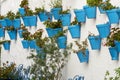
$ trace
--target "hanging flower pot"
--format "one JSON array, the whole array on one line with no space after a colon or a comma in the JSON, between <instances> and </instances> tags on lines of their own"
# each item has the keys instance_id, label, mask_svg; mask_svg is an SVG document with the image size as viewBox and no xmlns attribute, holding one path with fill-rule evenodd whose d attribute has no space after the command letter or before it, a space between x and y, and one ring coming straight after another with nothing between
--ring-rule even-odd
<instances>
[{"instance_id":1,"label":"hanging flower pot","mask_svg":"<svg viewBox=\"0 0 120 80\"><path fill-rule=\"evenodd\" d=\"M89 59L89 52L87 48L85 52L86 53L84 53L80 51L77 53L77 55L81 63L86 62L88 63Z\"/></svg>"},{"instance_id":2,"label":"hanging flower pot","mask_svg":"<svg viewBox=\"0 0 120 80\"><path fill-rule=\"evenodd\" d=\"M5 41L3 44L4 49L6 50L10 50L10 41Z\"/></svg>"},{"instance_id":3,"label":"hanging flower pot","mask_svg":"<svg viewBox=\"0 0 120 80\"><path fill-rule=\"evenodd\" d=\"M62 37L58 37L57 42L59 48L61 49L65 49L66 48L67 38L66 36L60 36Z\"/></svg>"},{"instance_id":4,"label":"hanging flower pot","mask_svg":"<svg viewBox=\"0 0 120 80\"><path fill-rule=\"evenodd\" d=\"M101 14L105 14L106 13L105 10L104 10L100 7L98 7L99 10Z\"/></svg>"},{"instance_id":5,"label":"hanging flower pot","mask_svg":"<svg viewBox=\"0 0 120 80\"><path fill-rule=\"evenodd\" d=\"M52 11L51 12L53 15L55 20L58 20L60 16L59 12L63 9L61 8L54 8L50 10Z\"/></svg>"},{"instance_id":6,"label":"hanging flower pot","mask_svg":"<svg viewBox=\"0 0 120 80\"><path fill-rule=\"evenodd\" d=\"M12 30L8 31L8 34L11 40L16 40L17 38L17 31L15 30L10 31Z\"/></svg>"},{"instance_id":7,"label":"hanging flower pot","mask_svg":"<svg viewBox=\"0 0 120 80\"><path fill-rule=\"evenodd\" d=\"M79 10L75 9L77 10L74 10L74 12L76 16L78 22L86 22L86 16L85 11L81 9Z\"/></svg>"},{"instance_id":8,"label":"hanging flower pot","mask_svg":"<svg viewBox=\"0 0 120 80\"><path fill-rule=\"evenodd\" d=\"M19 11L22 16L26 15L25 14L25 9L23 8L19 8Z\"/></svg>"},{"instance_id":9,"label":"hanging flower pot","mask_svg":"<svg viewBox=\"0 0 120 80\"><path fill-rule=\"evenodd\" d=\"M100 24L96 25L98 31L101 38L107 38L105 37L109 36L110 32L110 24L108 23L104 24Z\"/></svg>"},{"instance_id":10,"label":"hanging flower pot","mask_svg":"<svg viewBox=\"0 0 120 80\"><path fill-rule=\"evenodd\" d=\"M107 10L106 13L110 23L113 24L118 24L119 22L119 17L116 9L111 9L113 10Z\"/></svg>"},{"instance_id":11,"label":"hanging flower pot","mask_svg":"<svg viewBox=\"0 0 120 80\"><path fill-rule=\"evenodd\" d=\"M21 20L19 19L14 19L13 21L13 25L15 29L20 28L21 24Z\"/></svg>"},{"instance_id":12,"label":"hanging flower pot","mask_svg":"<svg viewBox=\"0 0 120 80\"><path fill-rule=\"evenodd\" d=\"M65 26L69 26L71 21L71 14L61 14L60 17L61 22L62 20L62 25Z\"/></svg>"},{"instance_id":13,"label":"hanging flower pot","mask_svg":"<svg viewBox=\"0 0 120 80\"><path fill-rule=\"evenodd\" d=\"M29 41L27 40L22 40L22 45L24 49L28 49L29 47Z\"/></svg>"},{"instance_id":14,"label":"hanging flower pot","mask_svg":"<svg viewBox=\"0 0 120 80\"><path fill-rule=\"evenodd\" d=\"M91 47L91 49L96 50L100 50L101 46L101 40L100 36L90 36L88 37Z\"/></svg>"},{"instance_id":15,"label":"hanging flower pot","mask_svg":"<svg viewBox=\"0 0 120 80\"><path fill-rule=\"evenodd\" d=\"M117 51L120 53L120 42L118 41L114 41Z\"/></svg>"},{"instance_id":16,"label":"hanging flower pot","mask_svg":"<svg viewBox=\"0 0 120 80\"><path fill-rule=\"evenodd\" d=\"M71 34L72 38L80 38L80 34L81 28L79 25L72 25L68 27L69 30Z\"/></svg>"},{"instance_id":17,"label":"hanging flower pot","mask_svg":"<svg viewBox=\"0 0 120 80\"><path fill-rule=\"evenodd\" d=\"M29 43L30 49L35 49L36 47L36 41L34 40L30 40Z\"/></svg>"},{"instance_id":18,"label":"hanging flower pot","mask_svg":"<svg viewBox=\"0 0 120 80\"><path fill-rule=\"evenodd\" d=\"M119 18L120 20L120 7L117 11Z\"/></svg>"},{"instance_id":19,"label":"hanging flower pot","mask_svg":"<svg viewBox=\"0 0 120 80\"><path fill-rule=\"evenodd\" d=\"M87 18L90 19L96 18L96 7L84 6L84 8Z\"/></svg>"},{"instance_id":20,"label":"hanging flower pot","mask_svg":"<svg viewBox=\"0 0 120 80\"><path fill-rule=\"evenodd\" d=\"M112 60L119 60L119 54L116 49L115 47L110 47L109 50Z\"/></svg>"},{"instance_id":21,"label":"hanging flower pot","mask_svg":"<svg viewBox=\"0 0 120 80\"><path fill-rule=\"evenodd\" d=\"M7 26L12 26L13 25L12 20L11 20L7 18L5 18L5 19Z\"/></svg>"},{"instance_id":22,"label":"hanging flower pot","mask_svg":"<svg viewBox=\"0 0 120 80\"><path fill-rule=\"evenodd\" d=\"M5 19L1 19L3 20L0 20L0 24L2 27L6 27L7 25Z\"/></svg>"},{"instance_id":23,"label":"hanging flower pot","mask_svg":"<svg viewBox=\"0 0 120 80\"><path fill-rule=\"evenodd\" d=\"M22 38L24 37L22 35L23 31L22 29L21 29L19 30L18 31L19 37Z\"/></svg>"},{"instance_id":24,"label":"hanging flower pot","mask_svg":"<svg viewBox=\"0 0 120 80\"><path fill-rule=\"evenodd\" d=\"M0 37L4 37L5 36L5 32L4 28L0 28Z\"/></svg>"}]
</instances>

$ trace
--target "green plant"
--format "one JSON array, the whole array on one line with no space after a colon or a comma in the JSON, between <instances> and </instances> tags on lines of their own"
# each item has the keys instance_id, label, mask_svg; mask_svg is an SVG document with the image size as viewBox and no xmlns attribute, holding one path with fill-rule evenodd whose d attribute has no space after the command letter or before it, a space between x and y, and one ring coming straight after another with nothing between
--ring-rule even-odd
<instances>
[{"instance_id":1,"label":"green plant","mask_svg":"<svg viewBox=\"0 0 120 80\"><path fill-rule=\"evenodd\" d=\"M99 6L102 2L102 0L87 0L88 7L89 6L94 7L95 6Z\"/></svg>"},{"instance_id":2,"label":"green plant","mask_svg":"<svg viewBox=\"0 0 120 80\"><path fill-rule=\"evenodd\" d=\"M44 7L43 5L41 8L35 8L35 13L36 15L40 13L41 12L46 12L45 8Z\"/></svg>"},{"instance_id":3,"label":"green plant","mask_svg":"<svg viewBox=\"0 0 120 80\"><path fill-rule=\"evenodd\" d=\"M25 31L23 31L22 35L25 41L26 40L31 40L31 35L29 31L27 30Z\"/></svg>"},{"instance_id":4,"label":"green plant","mask_svg":"<svg viewBox=\"0 0 120 80\"><path fill-rule=\"evenodd\" d=\"M57 28L61 28L62 26L62 22L60 20L54 21L53 21L48 20L44 22L44 26L45 24L47 28L54 28L52 29Z\"/></svg>"},{"instance_id":5,"label":"green plant","mask_svg":"<svg viewBox=\"0 0 120 80\"><path fill-rule=\"evenodd\" d=\"M70 13L70 9L66 9L68 10L62 10L61 9L60 14L69 14Z\"/></svg>"},{"instance_id":6,"label":"green plant","mask_svg":"<svg viewBox=\"0 0 120 80\"><path fill-rule=\"evenodd\" d=\"M20 7L24 7L28 6L29 2L28 4L28 0L22 0L20 4Z\"/></svg>"},{"instance_id":7,"label":"green plant","mask_svg":"<svg viewBox=\"0 0 120 80\"><path fill-rule=\"evenodd\" d=\"M1 15L0 16L0 20L4 19L5 17Z\"/></svg>"},{"instance_id":8,"label":"green plant","mask_svg":"<svg viewBox=\"0 0 120 80\"><path fill-rule=\"evenodd\" d=\"M17 30L12 26L8 27L6 27L5 30L12 31Z\"/></svg>"},{"instance_id":9,"label":"green plant","mask_svg":"<svg viewBox=\"0 0 120 80\"><path fill-rule=\"evenodd\" d=\"M77 25L81 26L81 22L78 22L76 17L75 16L74 21L71 22L71 25L74 25L79 24Z\"/></svg>"},{"instance_id":10,"label":"green plant","mask_svg":"<svg viewBox=\"0 0 120 80\"><path fill-rule=\"evenodd\" d=\"M15 19L19 19L21 17L20 12L17 12L15 15Z\"/></svg>"},{"instance_id":11,"label":"green plant","mask_svg":"<svg viewBox=\"0 0 120 80\"><path fill-rule=\"evenodd\" d=\"M15 19L15 15L12 11L8 11L7 16L6 17L11 20L14 20Z\"/></svg>"},{"instance_id":12,"label":"green plant","mask_svg":"<svg viewBox=\"0 0 120 80\"><path fill-rule=\"evenodd\" d=\"M115 73L114 77L110 77L110 75L109 71L106 71L105 75L104 80L120 80L120 67L119 67L115 69Z\"/></svg>"},{"instance_id":13,"label":"green plant","mask_svg":"<svg viewBox=\"0 0 120 80\"><path fill-rule=\"evenodd\" d=\"M115 41L120 41L120 28L111 28L111 31L108 37L107 36L106 44L104 45L114 47L115 46L114 41L117 40Z\"/></svg>"},{"instance_id":14,"label":"green plant","mask_svg":"<svg viewBox=\"0 0 120 80\"><path fill-rule=\"evenodd\" d=\"M32 10L28 8L29 9L25 9L25 16L33 16L34 14L33 10Z\"/></svg>"},{"instance_id":15,"label":"green plant","mask_svg":"<svg viewBox=\"0 0 120 80\"><path fill-rule=\"evenodd\" d=\"M62 8L62 0L51 0L50 6L53 8Z\"/></svg>"}]
</instances>

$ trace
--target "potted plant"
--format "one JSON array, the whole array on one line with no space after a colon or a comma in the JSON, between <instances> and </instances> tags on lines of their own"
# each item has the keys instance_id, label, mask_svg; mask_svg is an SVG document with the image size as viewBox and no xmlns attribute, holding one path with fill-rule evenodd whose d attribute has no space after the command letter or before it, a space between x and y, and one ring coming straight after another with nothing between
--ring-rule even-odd
<instances>
[{"instance_id":1,"label":"potted plant","mask_svg":"<svg viewBox=\"0 0 120 80\"><path fill-rule=\"evenodd\" d=\"M103 0L87 0L87 4L89 5L85 6L84 7L84 8L86 15L88 19L96 18L96 7L100 5L102 1Z\"/></svg>"},{"instance_id":2,"label":"potted plant","mask_svg":"<svg viewBox=\"0 0 120 80\"><path fill-rule=\"evenodd\" d=\"M108 37L107 36L106 44L105 45L109 47L109 50L112 60L118 60L119 59L120 45L120 38L119 33L120 35L120 29L118 28L112 28L110 33Z\"/></svg>"},{"instance_id":3,"label":"potted plant","mask_svg":"<svg viewBox=\"0 0 120 80\"><path fill-rule=\"evenodd\" d=\"M59 14L62 9L62 0L52 0L54 1L51 0L51 2L50 6L52 7L51 12L54 17L55 20L58 20L60 16L60 14Z\"/></svg>"},{"instance_id":4,"label":"potted plant","mask_svg":"<svg viewBox=\"0 0 120 80\"><path fill-rule=\"evenodd\" d=\"M60 19L62 22L62 26L69 26L71 22L71 17L70 10L68 9L66 10L64 10L60 11Z\"/></svg>"},{"instance_id":5,"label":"potted plant","mask_svg":"<svg viewBox=\"0 0 120 80\"><path fill-rule=\"evenodd\" d=\"M99 36L102 38L107 38L105 37L109 36L110 32L110 28L111 26L109 22L108 22L104 24L97 24L96 26L99 33Z\"/></svg>"},{"instance_id":6,"label":"potted plant","mask_svg":"<svg viewBox=\"0 0 120 80\"><path fill-rule=\"evenodd\" d=\"M100 50L101 48L101 38L98 34L96 37L94 34L90 33L88 37L91 47L91 49L96 50Z\"/></svg>"},{"instance_id":7,"label":"potted plant","mask_svg":"<svg viewBox=\"0 0 120 80\"><path fill-rule=\"evenodd\" d=\"M4 28L2 28L1 24L0 26L0 37L4 37L5 36L5 32Z\"/></svg>"},{"instance_id":8,"label":"potted plant","mask_svg":"<svg viewBox=\"0 0 120 80\"><path fill-rule=\"evenodd\" d=\"M86 22L86 15L84 10L82 9L74 9L74 12L76 16L78 22L84 22L82 23Z\"/></svg>"},{"instance_id":9,"label":"potted plant","mask_svg":"<svg viewBox=\"0 0 120 80\"><path fill-rule=\"evenodd\" d=\"M5 19L5 17L1 15L0 16L0 24L2 27L6 27L7 25Z\"/></svg>"},{"instance_id":10,"label":"potted plant","mask_svg":"<svg viewBox=\"0 0 120 80\"><path fill-rule=\"evenodd\" d=\"M62 24L60 20L54 21L52 21L48 20L44 22L44 25L46 25L46 30L48 34L49 37L51 37L55 36L58 32L62 31Z\"/></svg>"},{"instance_id":11,"label":"potted plant","mask_svg":"<svg viewBox=\"0 0 120 80\"><path fill-rule=\"evenodd\" d=\"M4 40L6 41L3 41L3 46L5 50L10 50L10 42L12 41L8 40Z\"/></svg>"},{"instance_id":12,"label":"potted plant","mask_svg":"<svg viewBox=\"0 0 120 80\"><path fill-rule=\"evenodd\" d=\"M89 59L89 53L88 49L87 38L84 42L83 40L81 44L77 41L75 41L75 42L79 49L78 50L74 50L75 53L77 53L77 55L81 63L86 62L88 63Z\"/></svg>"},{"instance_id":13,"label":"potted plant","mask_svg":"<svg viewBox=\"0 0 120 80\"><path fill-rule=\"evenodd\" d=\"M105 2L100 5L105 5L100 7L104 10L105 10L110 23L113 24L118 24L119 22L119 17L117 12L117 10L118 12L117 7L113 6L110 2L110 0L106 0Z\"/></svg>"},{"instance_id":14,"label":"potted plant","mask_svg":"<svg viewBox=\"0 0 120 80\"><path fill-rule=\"evenodd\" d=\"M81 25L80 21L79 23L75 17L74 19L76 20L72 21L71 26L68 26L68 28L71 34L72 38L80 38Z\"/></svg>"}]
</instances>

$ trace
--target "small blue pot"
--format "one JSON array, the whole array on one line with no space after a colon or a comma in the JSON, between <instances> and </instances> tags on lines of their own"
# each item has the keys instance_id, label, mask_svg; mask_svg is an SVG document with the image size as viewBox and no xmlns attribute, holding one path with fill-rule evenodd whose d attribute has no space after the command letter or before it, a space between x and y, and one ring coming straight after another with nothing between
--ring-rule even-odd
<instances>
[{"instance_id":1,"label":"small blue pot","mask_svg":"<svg viewBox=\"0 0 120 80\"><path fill-rule=\"evenodd\" d=\"M111 9L113 10L107 10L106 13L110 23L113 24L118 24L119 22L119 17L116 9Z\"/></svg>"},{"instance_id":2,"label":"small blue pot","mask_svg":"<svg viewBox=\"0 0 120 80\"><path fill-rule=\"evenodd\" d=\"M27 40L22 40L21 43L22 41L22 45L24 49L28 49L29 47L29 41Z\"/></svg>"},{"instance_id":3,"label":"small blue pot","mask_svg":"<svg viewBox=\"0 0 120 80\"><path fill-rule=\"evenodd\" d=\"M5 36L5 32L4 28L0 28L0 37L4 37Z\"/></svg>"},{"instance_id":4,"label":"small blue pot","mask_svg":"<svg viewBox=\"0 0 120 80\"><path fill-rule=\"evenodd\" d=\"M13 25L15 29L16 29L20 28L21 24L21 20L19 19L14 19L13 21Z\"/></svg>"},{"instance_id":5,"label":"small blue pot","mask_svg":"<svg viewBox=\"0 0 120 80\"><path fill-rule=\"evenodd\" d=\"M25 14L25 9L23 8L19 8L19 11L22 16L26 15Z\"/></svg>"},{"instance_id":6,"label":"small blue pot","mask_svg":"<svg viewBox=\"0 0 120 80\"><path fill-rule=\"evenodd\" d=\"M6 27L7 25L5 20L3 18L1 21L0 19L0 24L2 27Z\"/></svg>"},{"instance_id":7,"label":"small blue pot","mask_svg":"<svg viewBox=\"0 0 120 80\"><path fill-rule=\"evenodd\" d=\"M5 19L7 26L13 26L13 21L7 18L5 18Z\"/></svg>"},{"instance_id":8,"label":"small blue pot","mask_svg":"<svg viewBox=\"0 0 120 80\"><path fill-rule=\"evenodd\" d=\"M78 10L74 10L74 12L76 16L78 22L86 22L86 15L84 10L82 9Z\"/></svg>"},{"instance_id":9,"label":"small blue pot","mask_svg":"<svg viewBox=\"0 0 120 80\"><path fill-rule=\"evenodd\" d=\"M101 40L100 36L90 36L88 37L91 47L92 50L100 50L101 46Z\"/></svg>"},{"instance_id":10,"label":"small blue pot","mask_svg":"<svg viewBox=\"0 0 120 80\"><path fill-rule=\"evenodd\" d=\"M6 50L10 50L10 42L4 42L3 45L4 49Z\"/></svg>"},{"instance_id":11,"label":"small blue pot","mask_svg":"<svg viewBox=\"0 0 120 80\"><path fill-rule=\"evenodd\" d=\"M62 25L65 26L69 26L71 22L71 14L61 14L60 17L61 22L62 20Z\"/></svg>"},{"instance_id":12,"label":"small blue pot","mask_svg":"<svg viewBox=\"0 0 120 80\"><path fill-rule=\"evenodd\" d=\"M72 25L68 27L69 30L71 34L72 38L80 38L80 35L81 27L77 25Z\"/></svg>"},{"instance_id":13,"label":"small blue pot","mask_svg":"<svg viewBox=\"0 0 120 80\"><path fill-rule=\"evenodd\" d=\"M108 23L104 24L100 24L96 25L98 31L101 38L105 38L109 36L110 32L110 24Z\"/></svg>"},{"instance_id":14,"label":"small blue pot","mask_svg":"<svg viewBox=\"0 0 120 80\"><path fill-rule=\"evenodd\" d=\"M36 40L30 40L29 43L30 49L35 49L36 47Z\"/></svg>"},{"instance_id":15,"label":"small blue pot","mask_svg":"<svg viewBox=\"0 0 120 80\"><path fill-rule=\"evenodd\" d=\"M8 31L8 34L11 40L16 40L17 38L17 31L15 30L13 31Z\"/></svg>"},{"instance_id":16,"label":"small blue pot","mask_svg":"<svg viewBox=\"0 0 120 80\"><path fill-rule=\"evenodd\" d=\"M118 41L114 41L117 51L120 53L120 42Z\"/></svg>"},{"instance_id":17,"label":"small blue pot","mask_svg":"<svg viewBox=\"0 0 120 80\"><path fill-rule=\"evenodd\" d=\"M104 10L100 7L98 7L99 10L101 14L105 14L107 12Z\"/></svg>"},{"instance_id":18,"label":"small blue pot","mask_svg":"<svg viewBox=\"0 0 120 80\"><path fill-rule=\"evenodd\" d=\"M117 11L119 18L120 20L120 7Z\"/></svg>"},{"instance_id":19,"label":"small blue pot","mask_svg":"<svg viewBox=\"0 0 120 80\"><path fill-rule=\"evenodd\" d=\"M24 37L22 35L23 31L22 29L21 29L19 30L18 31L19 37L22 38Z\"/></svg>"},{"instance_id":20,"label":"small blue pot","mask_svg":"<svg viewBox=\"0 0 120 80\"><path fill-rule=\"evenodd\" d=\"M84 55L83 52L79 51L77 54L78 57L81 63L86 62L88 63L89 59L89 52L87 48Z\"/></svg>"},{"instance_id":21,"label":"small blue pot","mask_svg":"<svg viewBox=\"0 0 120 80\"><path fill-rule=\"evenodd\" d=\"M96 18L96 7L85 6L82 8L84 8L87 18L90 19Z\"/></svg>"},{"instance_id":22,"label":"small blue pot","mask_svg":"<svg viewBox=\"0 0 120 80\"><path fill-rule=\"evenodd\" d=\"M58 37L57 42L59 48L61 49L65 49L66 48L67 38L66 36L60 36L62 37Z\"/></svg>"},{"instance_id":23,"label":"small blue pot","mask_svg":"<svg viewBox=\"0 0 120 80\"><path fill-rule=\"evenodd\" d=\"M112 60L119 60L119 54L116 49L115 47L110 47L109 50Z\"/></svg>"},{"instance_id":24,"label":"small blue pot","mask_svg":"<svg viewBox=\"0 0 120 80\"><path fill-rule=\"evenodd\" d=\"M59 12L63 9L61 8L55 8L51 9L51 12L54 17L55 20L58 20L60 16Z\"/></svg>"}]
</instances>

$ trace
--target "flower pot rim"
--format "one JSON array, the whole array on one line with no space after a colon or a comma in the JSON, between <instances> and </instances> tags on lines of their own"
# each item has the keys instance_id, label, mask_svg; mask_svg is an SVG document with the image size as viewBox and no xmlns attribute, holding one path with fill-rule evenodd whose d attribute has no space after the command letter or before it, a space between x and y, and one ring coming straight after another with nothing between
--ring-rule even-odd
<instances>
[{"instance_id":1,"label":"flower pot rim","mask_svg":"<svg viewBox=\"0 0 120 80\"><path fill-rule=\"evenodd\" d=\"M85 11L82 9L74 9L75 14L76 13L83 12Z\"/></svg>"}]
</instances>

